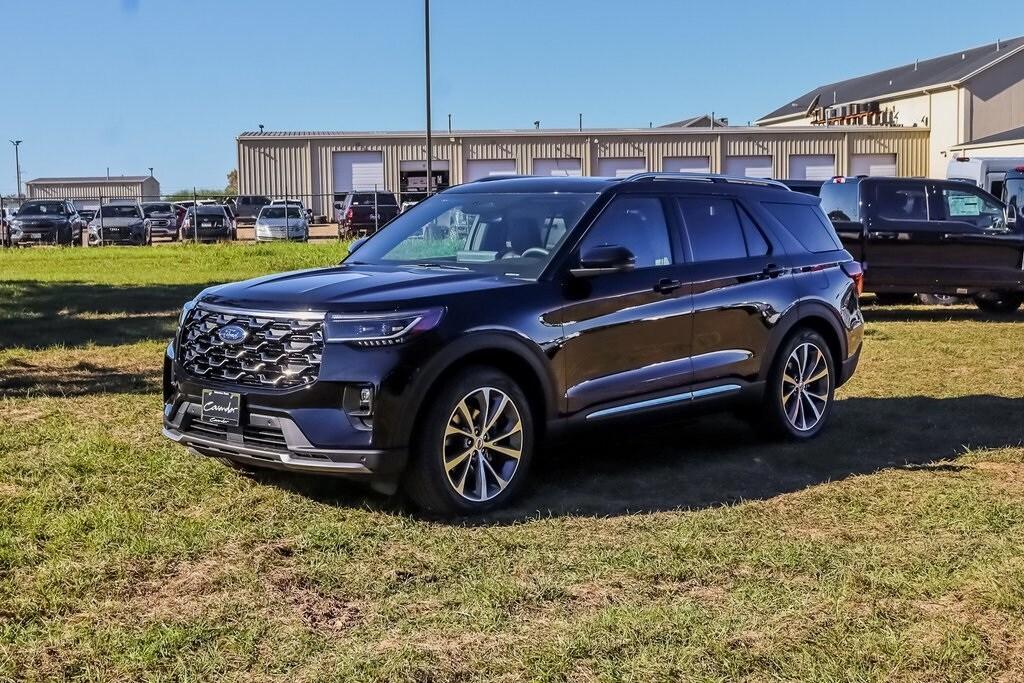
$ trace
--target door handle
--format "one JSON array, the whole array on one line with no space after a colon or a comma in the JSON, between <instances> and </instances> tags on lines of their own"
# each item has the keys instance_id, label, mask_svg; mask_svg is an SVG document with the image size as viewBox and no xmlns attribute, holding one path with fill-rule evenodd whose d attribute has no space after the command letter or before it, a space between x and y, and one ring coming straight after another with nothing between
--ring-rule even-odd
<instances>
[{"instance_id":1,"label":"door handle","mask_svg":"<svg viewBox=\"0 0 1024 683\"><path fill-rule=\"evenodd\" d=\"M665 278L658 281L654 286L654 290L659 293L665 294L670 293L678 289L683 285L682 281L668 278Z\"/></svg>"},{"instance_id":2,"label":"door handle","mask_svg":"<svg viewBox=\"0 0 1024 683\"><path fill-rule=\"evenodd\" d=\"M773 263L769 263L763 268L762 274L770 278L775 278L785 273L785 269Z\"/></svg>"}]
</instances>

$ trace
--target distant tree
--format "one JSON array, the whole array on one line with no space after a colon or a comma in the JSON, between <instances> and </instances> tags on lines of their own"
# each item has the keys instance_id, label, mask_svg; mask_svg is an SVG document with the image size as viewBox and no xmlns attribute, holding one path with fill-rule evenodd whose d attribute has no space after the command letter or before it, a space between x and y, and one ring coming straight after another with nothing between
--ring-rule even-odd
<instances>
[{"instance_id":1,"label":"distant tree","mask_svg":"<svg viewBox=\"0 0 1024 683\"><path fill-rule=\"evenodd\" d=\"M237 169L233 169L227 173L227 185L224 191L230 194L238 195L238 173Z\"/></svg>"},{"instance_id":2,"label":"distant tree","mask_svg":"<svg viewBox=\"0 0 1024 683\"><path fill-rule=\"evenodd\" d=\"M226 194L224 189L214 188L196 188L193 192L193 188L185 188L177 191L166 196L169 201L177 201L192 200L194 191L196 197L201 199L208 198L222 198Z\"/></svg>"}]
</instances>

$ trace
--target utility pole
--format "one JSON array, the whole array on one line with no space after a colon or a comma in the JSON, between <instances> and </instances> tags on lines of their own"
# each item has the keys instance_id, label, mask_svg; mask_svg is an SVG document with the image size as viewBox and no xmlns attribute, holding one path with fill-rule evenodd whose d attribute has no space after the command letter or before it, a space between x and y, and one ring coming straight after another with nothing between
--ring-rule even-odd
<instances>
[{"instance_id":1,"label":"utility pole","mask_svg":"<svg viewBox=\"0 0 1024 683\"><path fill-rule=\"evenodd\" d=\"M19 147L23 140L9 140L14 147L16 160L16 196L20 199L22 195L21 190L21 181L20 164Z\"/></svg>"},{"instance_id":2,"label":"utility pole","mask_svg":"<svg viewBox=\"0 0 1024 683\"><path fill-rule=\"evenodd\" d=\"M427 180L426 197L430 197L432 186L432 141L430 60L430 32L429 23L430 17L429 0L424 0L424 25L425 47L425 98L426 120L426 164Z\"/></svg>"}]
</instances>

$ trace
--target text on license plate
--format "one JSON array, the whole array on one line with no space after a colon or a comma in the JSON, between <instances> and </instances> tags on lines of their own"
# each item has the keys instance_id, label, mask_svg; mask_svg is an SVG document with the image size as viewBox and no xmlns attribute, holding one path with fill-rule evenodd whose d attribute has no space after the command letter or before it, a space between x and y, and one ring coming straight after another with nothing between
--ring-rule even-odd
<instances>
[{"instance_id":1,"label":"text on license plate","mask_svg":"<svg viewBox=\"0 0 1024 683\"><path fill-rule=\"evenodd\" d=\"M209 389L204 389L202 396L202 417L203 421L215 424L238 426L240 421L241 403L241 394Z\"/></svg>"}]
</instances>

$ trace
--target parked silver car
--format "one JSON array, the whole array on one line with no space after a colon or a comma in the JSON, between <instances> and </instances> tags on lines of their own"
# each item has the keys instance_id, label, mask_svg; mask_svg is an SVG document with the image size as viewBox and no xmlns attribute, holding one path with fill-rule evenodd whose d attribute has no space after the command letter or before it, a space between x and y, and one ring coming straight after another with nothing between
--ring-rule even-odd
<instances>
[{"instance_id":1,"label":"parked silver car","mask_svg":"<svg viewBox=\"0 0 1024 683\"><path fill-rule=\"evenodd\" d=\"M309 237L309 225L305 213L297 205L270 205L262 208L256 219L255 228L255 237L257 241L288 240L307 241Z\"/></svg>"},{"instance_id":2,"label":"parked silver car","mask_svg":"<svg viewBox=\"0 0 1024 683\"><path fill-rule=\"evenodd\" d=\"M144 217L142 206L134 201L116 200L108 204L103 205L88 226L88 246L100 246L104 244L120 244L145 245L153 243L148 220Z\"/></svg>"}]
</instances>

